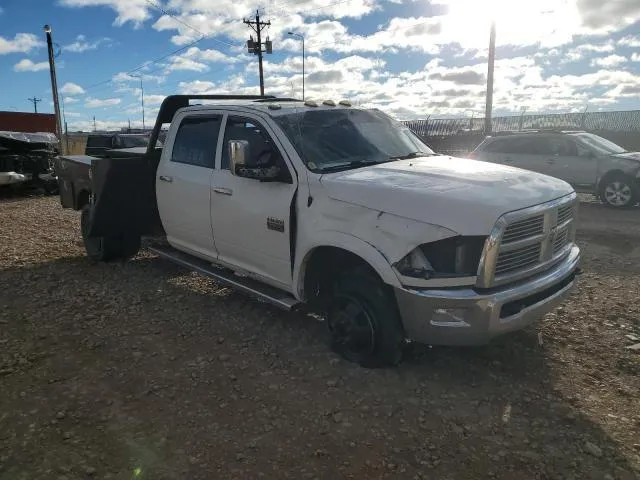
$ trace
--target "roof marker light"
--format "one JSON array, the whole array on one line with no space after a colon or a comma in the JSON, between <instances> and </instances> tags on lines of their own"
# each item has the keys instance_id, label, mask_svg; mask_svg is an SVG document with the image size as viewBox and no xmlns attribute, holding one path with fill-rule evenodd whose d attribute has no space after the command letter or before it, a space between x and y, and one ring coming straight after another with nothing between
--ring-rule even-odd
<instances>
[{"instance_id":1,"label":"roof marker light","mask_svg":"<svg viewBox=\"0 0 640 480\"><path fill-rule=\"evenodd\" d=\"M323 105L332 106L332 107L337 105L336 104L333 100L328 99L330 100L325 100L323 101Z\"/></svg>"},{"instance_id":2,"label":"roof marker light","mask_svg":"<svg viewBox=\"0 0 640 480\"><path fill-rule=\"evenodd\" d=\"M343 106L350 107L352 106L352 103L350 101L346 100L342 100L338 103Z\"/></svg>"},{"instance_id":3,"label":"roof marker light","mask_svg":"<svg viewBox=\"0 0 640 480\"><path fill-rule=\"evenodd\" d=\"M312 107L316 107L318 106L317 102L316 102L312 100L306 100L304 104L306 106Z\"/></svg>"},{"instance_id":4,"label":"roof marker light","mask_svg":"<svg viewBox=\"0 0 640 480\"><path fill-rule=\"evenodd\" d=\"M272 104L274 103L270 104L269 103L268 108L271 110L279 110L283 107L279 104Z\"/></svg>"}]
</instances>

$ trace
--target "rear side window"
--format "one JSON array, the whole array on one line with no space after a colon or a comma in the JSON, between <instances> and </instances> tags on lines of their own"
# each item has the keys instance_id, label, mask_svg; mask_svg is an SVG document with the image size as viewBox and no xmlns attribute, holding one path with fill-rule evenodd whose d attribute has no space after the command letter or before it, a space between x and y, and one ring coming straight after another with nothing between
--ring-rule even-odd
<instances>
[{"instance_id":1,"label":"rear side window","mask_svg":"<svg viewBox=\"0 0 640 480\"><path fill-rule=\"evenodd\" d=\"M185 118L179 126L173 146L171 160L173 162L214 169L215 157L221 121L221 116L196 116Z\"/></svg>"},{"instance_id":2,"label":"rear side window","mask_svg":"<svg viewBox=\"0 0 640 480\"><path fill-rule=\"evenodd\" d=\"M488 145L485 149L486 151L494 153L511 153L534 154L535 146L535 141L531 138L521 138L515 137L513 138L504 138L496 140Z\"/></svg>"}]
</instances>

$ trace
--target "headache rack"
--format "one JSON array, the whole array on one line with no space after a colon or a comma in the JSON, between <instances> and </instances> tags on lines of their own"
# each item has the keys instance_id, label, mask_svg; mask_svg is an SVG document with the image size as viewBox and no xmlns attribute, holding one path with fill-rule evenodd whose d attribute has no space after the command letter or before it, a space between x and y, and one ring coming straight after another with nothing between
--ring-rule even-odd
<instances>
[{"instance_id":1,"label":"headache rack","mask_svg":"<svg viewBox=\"0 0 640 480\"><path fill-rule=\"evenodd\" d=\"M192 100L252 100L258 102L273 102L280 101L285 102L298 100L291 98L281 98L271 95L242 95L220 94L196 94L192 95L169 95L162 101L150 139L147 151L147 155L154 151L162 126L171 122L179 109L189 106Z\"/></svg>"}]
</instances>

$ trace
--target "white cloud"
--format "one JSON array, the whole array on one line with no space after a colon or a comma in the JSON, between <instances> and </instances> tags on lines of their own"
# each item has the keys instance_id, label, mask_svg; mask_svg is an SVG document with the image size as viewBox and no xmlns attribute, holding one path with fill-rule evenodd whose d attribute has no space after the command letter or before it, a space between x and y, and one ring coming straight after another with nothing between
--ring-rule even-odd
<instances>
[{"instance_id":1,"label":"white cloud","mask_svg":"<svg viewBox=\"0 0 640 480\"><path fill-rule=\"evenodd\" d=\"M631 61L636 62L640 62L640 53L633 53L631 59Z\"/></svg>"},{"instance_id":2,"label":"white cloud","mask_svg":"<svg viewBox=\"0 0 640 480\"><path fill-rule=\"evenodd\" d=\"M106 37L101 38L92 42L87 42L85 35L78 35L75 42L64 46L63 50L68 52L79 53L84 52L88 50L95 50L103 43L110 41L110 38Z\"/></svg>"},{"instance_id":3,"label":"white cloud","mask_svg":"<svg viewBox=\"0 0 640 480\"><path fill-rule=\"evenodd\" d=\"M104 107L117 105L121 103L121 99L119 98L98 99L88 97L85 103L85 108L100 108Z\"/></svg>"},{"instance_id":4,"label":"white cloud","mask_svg":"<svg viewBox=\"0 0 640 480\"><path fill-rule=\"evenodd\" d=\"M23 59L13 66L15 72L35 72L48 69L49 65L47 61L43 62L34 63L31 59Z\"/></svg>"},{"instance_id":5,"label":"white cloud","mask_svg":"<svg viewBox=\"0 0 640 480\"><path fill-rule=\"evenodd\" d=\"M640 3L636 0L576 0L577 8L581 17L583 26L585 31L593 33L604 34L618 30L637 22L640 18Z\"/></svg>"},{"instance_id":6,"label":"white cloud","mask_svg":"<svg viewBox=\"0 0 640 480\"><path fill-rule=\"evenodd\" d=\"M164 95L155 95L151 94L153 95L145 95L144 99L145 103L145 105L160 105L166 96Z\"/></svg>"},{"instance_id":7,"label":"white cloud","mask_svg":"<svg viewBox=\"0 0 640 480\"><path fill-rule=\"evenodd\" d=\"M592 66L609 67L616 66L626 62L628 60L620 55L614 54L606 57L592 59L591 64Z\"/></svg>"},{"instance_id":8,"label":"white cloud","mask_svg":"<svg viewBox=\"0 0 640 480\"><path fill-rule=\"evenodd\" d=\"M59 0L60 5L70 7L85 7L106 6L111 8L117 12L117 16L114 23L117 26L121 26L131 21L136 27L141 25L145 21L151 17L148 10L151 6L143 0Z\"/></svg>"},{"instance_id":9,"label":"white cloud","mask_svg":"<svg viewBox=\"0 0 640 480\"><path fill-rule=\"evenodd\" d=\"M63 101L65 104L69 104L76 103L79 101L78 99L73 97L65 96L64 98L63 96Z\"/></svg>"},{"instance_id":10,"label":"white cloud","mask_svg":"<svg viewBox=\"0 0 640 480\"><path fill-rule=\"evenodd\" d=\"M43 46L45 44L36 35L28 33L18 33L11 39L0 36L0 55L14 53L29 53L32 49Z\"/></svg>"},{"instance_id":11,"label":"white cloud","mask_svg":"<svg viewBox=\"0 0 640 480\"><path fill-rule=\"evenodd\" d=\"M616 43L619 45L637 48L640 48L640 36L635 37L631 36L626 36L622 38Z\"/></svg>"},{"instance_id":12,"label":"white cloud","mask_svg":"<svg viewBox=\"0 0 640 480\"><path fill-rule=\"evenodd\" d=\"M60 91L64 94L69 95L80 95L85 93L85 91L81 86L71 82L66 82Z\"/></svg>"},{"instance_id":13,"label":"white cloud","mask_svg":"<svg viewBox=\"0 0 640 480\"><path fill-rule=\"evenodd\" d=\"M193 71L202 72L207 70L210 68L205 64L183 56L178 56L176 57L172 57L170 62L166 68L166 72L181 71Z\"/></svg>"},{"instance_id":14,"label":"white cloud","mask_svg":"<svg viewBox=\"0 0 640 480\"><path fill-rule=\"evenodd\" d=\"M190 47L183 54L171 57L169 63L166 67L166 72L169 72L182 70L203 72L209 70L208 63L225 63L229 64L241 61L236 57L232 57L214 49L206 49L202 50L197 47Z\"/></svg>"}]
</instances>

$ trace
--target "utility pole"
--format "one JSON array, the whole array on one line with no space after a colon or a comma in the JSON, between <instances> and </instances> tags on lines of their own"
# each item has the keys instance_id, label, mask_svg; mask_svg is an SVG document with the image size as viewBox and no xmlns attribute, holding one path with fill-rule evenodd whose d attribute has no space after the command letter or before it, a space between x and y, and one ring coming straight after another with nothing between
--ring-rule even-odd
<instances>
[{"instance_id":1,"label":"utility pole","mask_svg":"<svg viewBox=\"0 0 640 480\"><path fill-rule=\"evenodd\" d=\"M96 119L94 114L93 118L94 132L97 131L96 124Z\"/></svg>"},{"instance_id":2,"label":"utility pole","mask_svg":"<svg viewBox=\"0 0 640 480\"><path fill-rule=\"evenodd\" d=\"M53 46L52 36L51 34L52 30L49 25L45 25L43 28L46 35L50 72L54 108L56 124L56 132L58 139L61 143L62 147L62 131L60 110L58 93Z\"/></svg>"},{"instance_id":3,"label":"utility pole","mask_svg":"<svg viewBox=\"0 0 640 480\"><path fill-rule=\"evenodd\" d=\"M39 98L37 98L34 94L34 97L32 98L28 98L29 101L33 103L34 107L34 113L38 113L37 108L37 103L41 102L43 100Z\"/></svg>"},{"instance_id":4,"label":"utility pole","mask_svg":"<svg viewBox=\"0 0 640 480\"><path fill-rule=\"evenodd\" d=\"M141 98L142 118L142 124L143 132L145 129L145 117L144 98L144 93L142 77L140 75L139 80L140 78Z\"/></svg>"},{"instance_id":5,"label":"utility pole","mask_svg":"<svg viewBox=\"0 0 640 480\"><path fill-rule=\"evenodd\" d=\"M250 20L244 19L243 22L251 27L257 35L257 41L254 41L252 35L247 42L248 52L258 55L259 61L260 94L264 96L263 56L263 53L272 54L272 43L268 37L264 43L265 50L262 49L263 45L261 33L264 28L271 25L270 22L260 22L259 11L256 11L256 15L255 20Z\"/></svg>"},{"instance_id":6,"label":"utility pole","mask_svg":"<svg viewBox=\"0 0 640 480\"><path fill-rule=\"evenodd\" d=\"M495 21L491 21L490 40L488 58L487 90L486 95L485 123L484 134L489 135L492 131L492 114L493 94L494 72L495 55L496 33L496 26Z\"/></svg>"}]
</instances>

